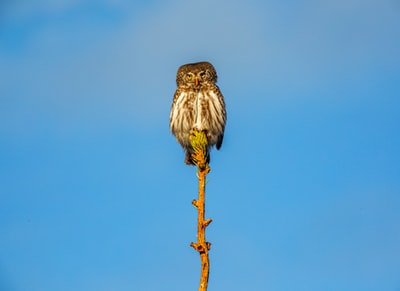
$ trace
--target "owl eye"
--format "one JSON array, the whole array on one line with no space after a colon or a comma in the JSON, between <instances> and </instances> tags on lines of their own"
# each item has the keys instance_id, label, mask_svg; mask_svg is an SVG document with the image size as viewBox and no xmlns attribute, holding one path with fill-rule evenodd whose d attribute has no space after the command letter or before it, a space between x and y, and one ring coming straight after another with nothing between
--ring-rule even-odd
<instances>
[{"instance_id":1,"label":"owl eye","mask_svg":"<svg viewBox=\"0 0 400 291\"><path fill-rule=\"evenodd\" d=\"M187 74L186 76L186 80L189 81L190 81L194 78L193 77L191 74Z\"/></svg>"},{"instance_id":2,"label":"owl eye","mask_svg":"<svg viewBox=\"0 0 400 291\"><path fill-rule=\"evenodd\" d=\"M201 72L200 75L201 79L205 79L206 77L206 73L205 72Z\"/></svg>"}]
</instances>

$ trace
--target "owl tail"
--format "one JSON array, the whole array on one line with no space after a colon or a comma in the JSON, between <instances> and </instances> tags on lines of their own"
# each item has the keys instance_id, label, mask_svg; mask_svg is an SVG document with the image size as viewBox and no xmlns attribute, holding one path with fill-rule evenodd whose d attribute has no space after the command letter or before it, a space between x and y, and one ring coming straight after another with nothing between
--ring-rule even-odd
<instances>
[{"instance_id":1,"label":"owl tail","mask_svg":"<svg viewBox=\"0 0 400 291\"><path fill-rule=\"evenodd\" d=\"M186 153L184 162L188 165L194 166L196 165L194 160L193 159L192 154L194 153L192 148L187 148L186 150L185 148L185 153ZM209 164L210 162L210 155L208 147L206 150L206 163Z\"/></svg>"}]
</instances>

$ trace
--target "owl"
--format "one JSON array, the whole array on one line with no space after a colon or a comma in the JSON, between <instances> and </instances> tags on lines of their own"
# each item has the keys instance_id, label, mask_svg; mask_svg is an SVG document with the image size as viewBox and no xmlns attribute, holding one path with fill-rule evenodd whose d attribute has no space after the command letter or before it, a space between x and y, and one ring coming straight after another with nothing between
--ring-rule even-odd
<instances>
[{"instance_id":1,"label":"owl","mask_svg":"<svg viewBox=\"0 0 400 291\"><path fill-rule=\"evenodd\" d=\"M192 158L193 150L189 138L192 130L205 131L208 141L207 158L207 162L210 162L209 153L211 147L215 145L217 151L221 147L223 140L226 121L226 112L224 98L216 84L217 80L217 74L215 69L211 63L207 62L200 62L196 63L186 64L179 67L176 78L177 89L174 95L170 115L170 130L186 152L185 163L189 165L194 165Z\"/></svg>"}]
</instances>

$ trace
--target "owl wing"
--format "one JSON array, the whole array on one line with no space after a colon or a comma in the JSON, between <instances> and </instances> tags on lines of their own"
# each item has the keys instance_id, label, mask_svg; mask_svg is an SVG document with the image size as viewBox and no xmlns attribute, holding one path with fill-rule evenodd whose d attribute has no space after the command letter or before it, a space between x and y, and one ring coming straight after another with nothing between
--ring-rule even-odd
<instances>
[{"instance_id":1,"label":"owl wing","mask_svg":"<svg viewBox=\"0 0 400 291\"><path fill-rule=\"evenodd\" d=\"M178 107L181 107L182 100L184 97L184 92L180 89L178 88L175 93L174 95L170 113L170 129L174 134L175 130L176 124L178 120L179 116L181 112L179 112Z\"/></svg>"},{"instance_id":2,"label":"owl wing","mask_svg":"<svg viewBox=\"0 0 400 291\"><path fill-rule=\"evenodd\" d=\"M213 108L218 108L218 114L215 114L219 117L217 118L218 122L218 126L220 129L220 133L217 138L217 141L215 145L216 149L218 150L221 148L224 136L224 133L226 121L226 114L225 103L224 98L218 86L216 84L212 91L217 97L218 98L213 100L218 102L213 103Z\"/></svg>"},{"instance_id":3,"label":"owl wing","mask_svg":"<svg viewBox=\"0 0 400 291\"><path fill-rule=\"evenodd\" d=\"M193 103L194 93L193 93L181 88L178 88L175 93L171 109L170 118L170 130L175 136L178 142L184 147L190 145L189 135L191 130L193 126L194 114L193 107Z\"/></svg>"}]
</instances>

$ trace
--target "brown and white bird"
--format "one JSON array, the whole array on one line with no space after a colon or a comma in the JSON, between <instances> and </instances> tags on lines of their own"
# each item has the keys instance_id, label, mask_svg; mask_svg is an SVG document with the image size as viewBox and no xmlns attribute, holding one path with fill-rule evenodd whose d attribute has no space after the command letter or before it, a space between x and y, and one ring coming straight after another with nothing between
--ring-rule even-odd
<instances>
[{"instance_id":1,"label":"brown and white bird","mask_svg":"<svg viewBox=\"0 0 400 291\"><path fill-rule=\"evenodd\" d=\"M178 87L174 95L170 116L170 129L178 141L186 152L185 163L189 165L195 165L192 156L193 150L189 138L192 130L205 131L208 140L207 159L209 163L209 151L211 147L215 145L216 149L220 149L223 139L226 120L226 112L224 99L217 85L217 74L215 69L211 63L207 62L199 62L197 63L186 64L179 67L176 78L176 82Z\"/></svg>"}]
</instances>

